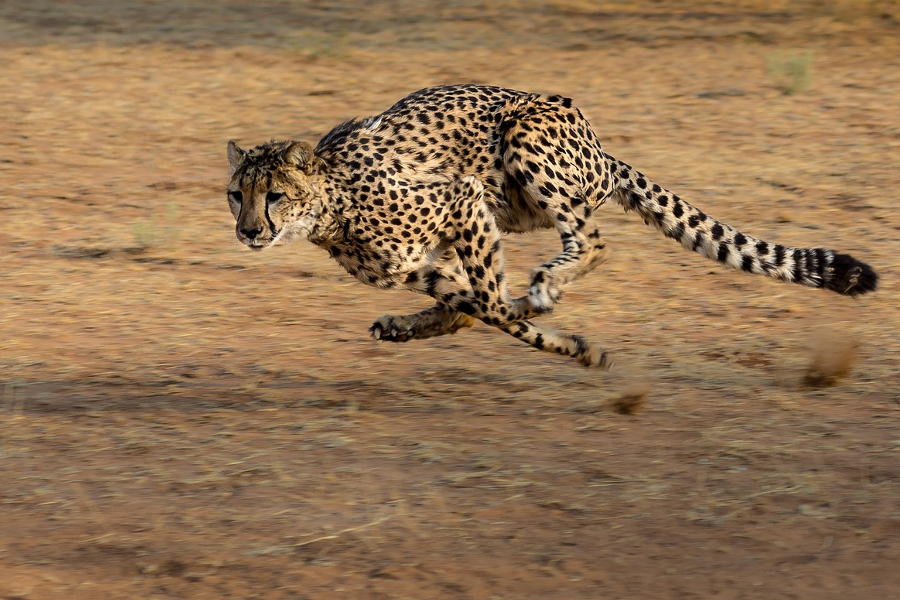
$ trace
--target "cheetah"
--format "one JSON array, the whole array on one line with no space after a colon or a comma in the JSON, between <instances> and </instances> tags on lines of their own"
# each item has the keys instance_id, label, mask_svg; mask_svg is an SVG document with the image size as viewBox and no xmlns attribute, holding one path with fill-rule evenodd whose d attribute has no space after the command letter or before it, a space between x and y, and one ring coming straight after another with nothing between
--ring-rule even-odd
<instances>
[{"instance_id":1,"label":"cheetah","mask_svg":"<svg viewBox=\"0 0 900 600\"><path fill-rule=\"evenodd\" d=\"M244 151L232 140L227 146L230 175L227 197L239 241L255 251L300 238L323 248L349 273L363 283L380 288L402 288L430 296L436 304L416 314L380 316L368 330L375 340L399 342L451 334L482 321L538 349L573 357L585 366L607 368L612 364L606 351L581 337L552 331L535 324L534 319L553 310L566 286L603 263L607 246L597 226L596 210L610 198L686 248L737 269L852 296L874 291L879 277L870 266L848 255L825 249L796 248L757 239L717 220L604 151L592 127L570 98L518 91L494 86L467 84L426 88L408 95L379 115L346 121L327 133L314 148L301 141L272 141ZM511 297L504 274L502 234L526 232L555 227L562 241L561 253L534 269L525 296Z\"/></svg>"}]
</instances>

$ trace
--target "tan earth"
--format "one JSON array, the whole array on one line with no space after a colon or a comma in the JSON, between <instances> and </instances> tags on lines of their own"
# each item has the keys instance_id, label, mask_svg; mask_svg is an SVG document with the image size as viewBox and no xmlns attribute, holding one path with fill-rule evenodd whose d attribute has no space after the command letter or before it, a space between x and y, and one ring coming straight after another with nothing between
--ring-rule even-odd
<instances>
[{"instance_id":1,"label":"tan earth","mask_svg":"<svg viewBox=\"0 0 900 600\"><path fill-rule=\"evenodd\" d=\"M6 0L0 5L0 215L3 219L0 301L0 598L7 600L122 598L409 599L884 599L900 596L900 313L897 277L900 266L900 11L894 2L739 1L735 2L335 2L158 0L154 2ZM484 326L446 338L396 345L372 342L365 329L381 313L422 309L426 298L362 287L311 245L297 244L253 255L236 241L224 194L226 139L248 145L287 135L312 142L342 119L376 113L415 88L450 82L482 82L573 96L610 150L709 213L768 240L848 251L880 270L881 290L858 300L734 272L683 250L612 205L603 209L613 258L571 290L547 324L604 342L618 360L612 373L588 370L565 358L540 353ZM509 241L514 284L521 291L529 268L557 252L559 240L550 232Z\"/></svg>"}]
</instances>

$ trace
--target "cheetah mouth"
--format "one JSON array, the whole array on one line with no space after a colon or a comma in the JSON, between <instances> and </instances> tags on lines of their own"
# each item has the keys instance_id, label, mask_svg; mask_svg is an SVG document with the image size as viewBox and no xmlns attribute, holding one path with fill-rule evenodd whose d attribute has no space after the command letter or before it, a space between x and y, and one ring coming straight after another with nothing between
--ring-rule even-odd
<instances>
[{"instance_id":1,"label":"cheetah mouth","mask_svg":"<svg viewBox=\"0 0 900 600\"><path fill-rule=\"evenodd\" d=\"M275 243L275 237L270 239L264 240L255 239L251 240L241 240L244 245L250 249L254 251L260 251L270 247Z\"/></svg>"},{"instance_id":2,"label":"cheetah mouth","mask_svg":"<svg viewBox=\"0 0 900 600\"><path fill-rule=\"evenodd\" d=\"M238 235L238 240L245 246L254 251L260 251L270 247L276 244L281 232L279 231L273 235L262 238L258 237L252 238L247 238L239 234Z\"/></svg>"}]
</instances>

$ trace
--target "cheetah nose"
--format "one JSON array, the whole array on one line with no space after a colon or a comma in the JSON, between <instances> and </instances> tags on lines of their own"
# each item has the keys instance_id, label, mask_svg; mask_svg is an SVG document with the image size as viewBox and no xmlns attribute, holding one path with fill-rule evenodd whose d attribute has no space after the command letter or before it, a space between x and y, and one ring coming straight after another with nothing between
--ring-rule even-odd
<instances>
[{"instance_id":1,"label":"cheetah nose","mask_svg":"<svg viewBox=\"0 0 900 600\"><path fill-rule=\"evenodd\" d=\"M252 229L240 229L240 233L245 237L250 240L254 239L262 232L262 228L257 227Z\"/></svg>"}]
</instances>

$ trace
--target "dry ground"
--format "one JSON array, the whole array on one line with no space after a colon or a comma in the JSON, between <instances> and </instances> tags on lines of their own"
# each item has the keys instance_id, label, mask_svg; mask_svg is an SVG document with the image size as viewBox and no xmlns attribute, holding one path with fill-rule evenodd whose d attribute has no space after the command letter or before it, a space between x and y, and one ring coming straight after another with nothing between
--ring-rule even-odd
<instances>
[{"instance_id":1,"label":"dry ground","mask_svg":"<svg viewBox=\"0 0 900 600\"><path fill-rule=\"evenodd\" d=\"M900 410L897 196L900 191L900 15L892 2L495 2L376 3L324 2L62 2L7 0L0 5L0 212L4 224L0 280L0 599L74 598L695 599L892 598L900 585ZM380 111L405 93L427 85L464 80L570 94L583 107L610 150L716 216L770 240L849 251L878 267L884 282L878 294L856 300L731 272L680 249L613 206L605 208L613 257L601 270L571 290L549 323L606 342L619 364L609 375L530 349L483 326L447 339L379 346L364 331L381 312L418 309L424 299L359 286L312 246L297 245L251 255L235 241L223 191L226 139L252 144L280 135L314 140L341 119ZM858 344L856 369L834 387L806 387L803 372L816 354L827 357ZM509 242L518 286L529 266L558 249L553 234L541 234ZM650 387L642 411L621 416L612 405L636 386ZM797 76L778 76L779 64L793 64Z\"/></svg>"}]
</instances>

